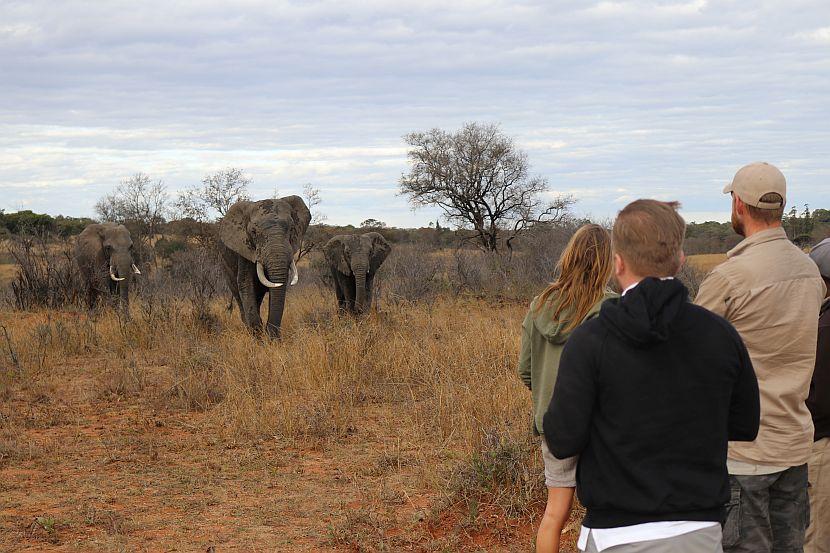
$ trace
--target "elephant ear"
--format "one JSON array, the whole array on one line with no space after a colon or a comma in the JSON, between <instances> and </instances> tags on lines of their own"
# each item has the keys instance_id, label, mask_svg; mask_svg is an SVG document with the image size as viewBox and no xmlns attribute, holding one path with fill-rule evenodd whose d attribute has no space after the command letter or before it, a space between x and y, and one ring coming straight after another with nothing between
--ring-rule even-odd
<instances>
[{"instance_id":1,"label":"elephant ear","mask_svg":"<svg viewBox=\"0 0 830 553\"><path fill-rule=\"evenodd\" d=\"M326 243L323 248L324 254L329 264L337 269L341 273L347 275L351 275L351 269L347 259L347 246L342 236L335 236Z\"/></svg>"},{"instance_id":2,"label":"elephant ear","mask_svg":"<svg viewBox=\"0 0 830 553\"><path fill-rule=\"evenodd\" d=\"M302 198L296 195L292 195L281 198L280 201L285 202L290 207L293 224L289 236L289 240L295 253L299 250L302 242L311 220L311 215L309 210Z\"/></svg>"},{"instance_id":3,"label":"elephant ear","mask_svg":"<svg viewBox=\"0 0 830 553\"><path fill-rule=\"evenodd\" d=\"M94 223L89 225L79 234L75 247L77 257L96 258L103 249L104 231L104 226L101 224Z\"/></svg>"},{"instance_id":4,"label":"elephant ear","mask_svg":"<svg viewBox=\"0 0 830 553\"><path fill-rule=\"evenodd\" d=\"M381 234L376 232L373 232L365 234L370 237L372 242L372 248L369 256L370 270L371 273L375 273L379 268L391 251L391 246Z\"/></svg>"},{"instance_id":5,"label":"elephant ear","mask_svg":"<svg viewBox=\"0 0 830 553\"><path fill-rule=\"evenodd\" d=\"M252 213L257 207L253 202L247 201L239 201L229 208L226 214L219 223L219 237L221 242L227 247L251 262L256 262L255 248L250 235L248 229Z\"/></svg>"},{"instance_id":6,"label":"elephant ear","mask_svg":"<svg viewBox=\"0 0 830 553\"><path fill-rule=\"evenodd\" d=\"M330 265L345 275L352 275L352 269L347 258L348 254L346 243L343 239L343 236L336 236L323 245L323 253Z\"/></svg>"}]
</instances>

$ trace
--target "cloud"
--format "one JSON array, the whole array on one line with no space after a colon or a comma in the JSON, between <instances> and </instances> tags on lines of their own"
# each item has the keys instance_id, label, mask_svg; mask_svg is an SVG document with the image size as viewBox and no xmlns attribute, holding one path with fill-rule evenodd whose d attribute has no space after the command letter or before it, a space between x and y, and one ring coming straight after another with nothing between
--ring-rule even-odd
<instances>
[{"instance_id":1,"label":"cloud","mask_svg":"<svg viewBox=\"0 0 830 553\"><path fill-rule=\"evenodd\" d=\"M830 26L808 31L802 31L795 34L795 37L806 41L823 45L830 44Z\"/></svg>"},{"instance_id":2,"label":"cloud","mask_svg":"<svg viewBox=\"0 0 830 553\"><path fill-rule=\"evenodd\" d=\"M173 191L198 182L205 173L230 165L244 167L253 178L255 194L298 192L307 181L322 189L330 222L357 222L371 216L394 224L418 225L437 216L434 210L411 211L404 198L393 193L407 166L402 134L433 127L453 129L470 120L496 122L527 151L534 172L547 177L552 189L573 191L579 211L605 217L619 209L619 199L658 195L680 199L691 212L722 212L719 188L743 163L764 158L785 168L794 200L818 205L826 201L830 59L825 55L830 7L822 0L801 0L787 5L774 1L605 1L586 6L580 1L327 1L305 2L250 0L230 5L156 1L134 3L29 2L0 5L0 207L15 209L23 204L36 210L77 215L90 215L95 201L125 177L140 170L163 179Z\"/></svg>"}]
</instances>

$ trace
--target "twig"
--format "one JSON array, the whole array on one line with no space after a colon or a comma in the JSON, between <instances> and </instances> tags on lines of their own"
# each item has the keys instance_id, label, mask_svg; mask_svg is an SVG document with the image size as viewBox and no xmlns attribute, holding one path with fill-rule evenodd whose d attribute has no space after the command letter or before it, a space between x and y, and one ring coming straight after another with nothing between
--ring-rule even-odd
<instances>
[{"instance_id":1,"label":"twig","mask_svg":"<svg viewBox=\"0 0 830 553\"><path fill-rule=\"evenodd\" d=\"M15 366L18 371L20 370L20 366L18 358L13 348L7 329L4 324L2 327L4 333L8 348L10 356Z\"/></svg>"}]
</instances>

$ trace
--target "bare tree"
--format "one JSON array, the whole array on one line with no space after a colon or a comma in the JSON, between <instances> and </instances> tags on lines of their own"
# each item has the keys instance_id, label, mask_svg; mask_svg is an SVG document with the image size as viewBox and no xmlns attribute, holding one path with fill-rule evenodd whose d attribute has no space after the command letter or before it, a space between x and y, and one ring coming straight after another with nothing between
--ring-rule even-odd
<instances>
[{"instance_id":1,"label":"bare tree","mask_svg":"<svg viewBox=\"0 0 830 553\"><path fill-rule=\"evenodd\" d=\"M321 245L326 235L319 226L328 218L318 209L322 201L319 189L314 187L311 183L306 183L303 187L303 198L311 214L311 219L309 227L304 237L303 242L298 252L298 260L302 258Z\"/></svg>"},{"instance_id":2,"label":"bare tree","mask_svg":"<svg viewBox=\"0 0 830 553\"><path fill-rule=\"evenodd\" d=\"M403 138L409 146L408 157L411 164L409 173L400 178L400 191L416 206L437 206L442 209L447 220L458 228L473 229L473 237L481 248L487 251L497 251L502 240L508 244L516 235L537 222L558 223L568 218L570 206L576 201L571 196L558 196L544 200L548 187L545 178L530 175L527 157L495 124L467 123L459 131L451 133L438 129L408 134Z\"/></svg>"},{"instance_id":3,"label":"bare tree","mask_svg":"<svg viewBox=\"0 0 830 553\"><path fill-rule=\"evenodd\" d=\"M140 245L142 250L149 245L151 238L158 233L169 210L169 198L165 184L160 180L154 181L147 175L143 173L138 173L122 181L113 192L103 197L96 203L95 210L102 221L109 221L121 223L128 227L134 241Z\"/></svg>"},{"instance_id":4,"label":"bare tree","mask_svg":"<svg viewBox=\"0 0 830 553\"><path fill-rule=\"evenodd\" d=\"M251 180L242 169L230 167L204 177L200 186L190 188L181 193L176 202L176 207L182 216L192 218L197 221L202 222L223 217L231 206L238 201L249 199L248 190Z\"/></svg>"}]
</instances>

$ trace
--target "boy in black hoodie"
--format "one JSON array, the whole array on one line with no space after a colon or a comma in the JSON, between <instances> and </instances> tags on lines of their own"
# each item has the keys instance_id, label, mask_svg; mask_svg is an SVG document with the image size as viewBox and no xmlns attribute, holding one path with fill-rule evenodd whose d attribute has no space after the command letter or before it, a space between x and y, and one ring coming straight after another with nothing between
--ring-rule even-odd
<instances>
[{"instance_id":1,"label":"boy in black hoodie","mask_svg":"<svg viewBox=\"0 0 830 553\"><path fill-rule=\"evenodd\" d=\"M580 455L577 476L577 495L587 511L578 545L582 551L597 552L613 547L614 552L721 552L721 523L731 498L726 462L728 440L749 441L756 437L760 415L758 385L749 356L737 331L722 318L689 302L687 289L674 277L683 262L682 243L685 227L676 204L639 199L621 210L612 232L616 277L624 293L620 299L605 301L598 317L576 328L564 350L552 402L543 418L544 436L557 459Z\"/></svg>"}]
</instances>

